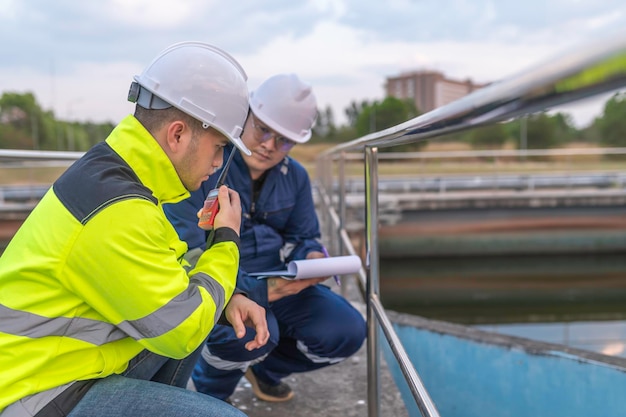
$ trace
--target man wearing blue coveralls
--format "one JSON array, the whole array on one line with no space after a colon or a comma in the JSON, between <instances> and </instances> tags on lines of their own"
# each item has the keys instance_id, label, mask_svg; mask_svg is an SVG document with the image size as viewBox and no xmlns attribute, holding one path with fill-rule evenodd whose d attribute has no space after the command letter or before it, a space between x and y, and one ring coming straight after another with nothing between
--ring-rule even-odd
<instances>
[{"instance_id":1,"label":"man wearing blue coveralls","mask_svg":"<svg viewBox=\"0 0 626 417\"><path fill-rule=\"evenodd\" d=\"M210 335L201 357L194 370L192 378L197 390L221 399L228 399L244 374L251 383L256 397L266 401L288 401L295 394L282 379L295 372L306 372L340 362L355 353L361 346L366 334L366 326L361 314L346 300L321 283L325 278L290 281L277 277L261 280L248 276L248 272L283 270L289 261L325 257L320 240L320 229L313 202L310 180L304 167L288 155L293 145L309 141L317 112L316 99L310 87L293 74L281 74L269 78L250 95L250 112L241 138L253 155L235 155L226 178L226 184L240 194L242 208L241 257L237 288L266 309L270 340L264 348L248 351L243 345L255 335L251 328L243 339L237 339L231 327L217 325ZM218 175L214 175L186 200L165 208L168 217L189 247L203 249L206 239L205 232L197 227L197 213L209 191L214 187Z\"/></svg>"}]
</instances>

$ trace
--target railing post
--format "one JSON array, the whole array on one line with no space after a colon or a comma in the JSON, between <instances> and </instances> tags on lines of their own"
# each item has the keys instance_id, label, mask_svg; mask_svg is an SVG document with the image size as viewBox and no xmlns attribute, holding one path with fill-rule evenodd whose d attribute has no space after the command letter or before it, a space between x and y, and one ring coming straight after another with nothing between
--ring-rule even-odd
<instances>
[{"instance_id":1,"label":"railing post","mask_svg":"<svg viewBox=\"0 0 626 417\"><path fill-rule=\"evenodd\" d=\"M378 338L378 324L376 319L375 308L372 304L372 296L378 296L379 290L379 261L378 238L378 180L377 163L378 149L374 147L365 147L364 151L365 155L365 213L366 253L365 266L367 273L366 293L367 313L367 328L368 382L368 417L378 417L380 413L380 356Z\"/></svg>"},{"instance_id":2,"label":"railing post","mask_svg":"<svg viewBox=\"0 0 626 417\"><path fill-rule=\"evenodd\" d=\"M322 196L327 196L332 199L332 174L327 173L332 169L332 158L328 158L322 160L318 167L318 177L321 178L320 183L323 191ZM322 208L320 222L321 220L321 227L323 231L323 236L326 236L332 240L332 225L329 219L329 207L325 207L325 203L323 199L319 202ZM332 205L332 200L328 203Z\"/></svg>"},{"instance_id":3,"label":"railing post","mask_svg":"<svg viewBox=\"0 0 626 417\"><path fill-rule=\"evenodd\" d=\"M344 230L346 226L346 197L345 174L345 152L341 152L339 156L338 167L338 175L339 197L338 201L339 209L339 226L336 233L337 249L337 254L343 256L345 249L342 237L342 230ZM342 295L346 298L347 294L346 285L342 285L341 290Z\"/></svg>"},{"instance_id":4,"label":"railing post","mask_svg":"<svg viewBox=\"0 0 626 417\"><path fill-rule=\"evenodd\" d=\"M324 173L326 180L326 189L327 195L329 199L329 203L330 207L327 207L324 211L324 220L326 229L324 234L329 237L331 241L329 245L332 245L332 237L334 236L332 220L331 221L330 210L333 204L333 179L334 159L330 157L326 162L324 169ZM334 248L331 247L330 250L334 255Z\"/></svg>"}]
</instances>

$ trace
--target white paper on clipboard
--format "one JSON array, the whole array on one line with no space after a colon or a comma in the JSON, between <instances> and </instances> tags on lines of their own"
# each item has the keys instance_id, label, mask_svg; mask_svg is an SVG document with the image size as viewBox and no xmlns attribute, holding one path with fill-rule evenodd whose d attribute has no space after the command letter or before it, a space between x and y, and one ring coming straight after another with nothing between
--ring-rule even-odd
<instances>
[{"instance_id":1,"label":"white paper on clipboard","mask_svg":"<svg viewBox=\"0 0 626 417\"><path fill-rule=\"evenodd\" d=\"M301 260L291 261L287 266L287 270L273 271L268 271L249 273L249 275L260 279L272 277L280 277L293 280L314 278L357 273L361 267L361 259L355 255L349 255L345 256L341 256L322 258Z\"/></svg>"}]
</instances>

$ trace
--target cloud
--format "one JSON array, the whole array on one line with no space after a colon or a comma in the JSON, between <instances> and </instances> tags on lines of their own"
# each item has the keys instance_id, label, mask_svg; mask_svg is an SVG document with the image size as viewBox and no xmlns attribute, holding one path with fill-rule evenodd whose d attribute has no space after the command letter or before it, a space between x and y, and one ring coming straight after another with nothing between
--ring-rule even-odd
<instances>
[{"instance_id":1,"label":"cloud","mask_svg":"<svg viewBox=\"0 0 626 417\"><path fill-rule=\"evenodd\" d=\"M196 0L133 0L101 0L97 2L77 2L73 0L27 0L22 2L2 0L4 12L0 17L0 37L9 41L5 46L5 58L0 62L0 66L17 67L40 65L42 59L59 61L58 67L59 71L70 71L73 64L80 61L107 62L114 60L136 60L144 63L169 44L185 40L201 40L217 45L233 53L252 51L277 37L287 34L299 37L308 34L312 29L316 20L323 18L327 14L323 8L308 3L303 5L287 0L274 0L261 3L250 0L242 0L225 7L220 2Z\"/></svg>"},{"instance_id":2,"label":"cloud","mask_svg":"<svg viewBox=\"0 0 626 417\"><path fill-rule=\"evenodd\" d=\"M205 41L223 48L240 61L248 74L250 88L254 89L267 77L280 72L295 72L312 84L321 107L331 106L341 123L344 108L353 100L382 99L385 77L415 69L436 69L453 78L487 82L507 77L583 42L626 25L626 2L614 0L527 0L523 2L504 2L493 0L312 0L297 2L290 0L241 0L227 4L213 0L102 0L95 2L77 2L73 0L0 0L0 37L3 49L0 64L0 91L32 91L44 107L54 108L58 115L86 120L117 122L133 108L125 99L130 80L166 46L184 40Z\"/></svg>"},{"instance_id":3,"label":"cloud","mask_svg":"<svg viewBox=\"0 0 626 417\"><path fill-rule=\"evenodd\" d=\"M405 41L409 42L442 41L474 42L478 41L523 43L547 36L558 37L575 35L577 39L582 36L592 23L606 19L617 20L614 27L624 23L626 6L621 0L608 0L600 2L563 0L543 1L534 0L519 2L488 0L393 0L385 2L346 0L347 7L345 12L338 20L343 24L354 29L364 29L369 38L387 41Z\"/></svg>"}]
</instances>

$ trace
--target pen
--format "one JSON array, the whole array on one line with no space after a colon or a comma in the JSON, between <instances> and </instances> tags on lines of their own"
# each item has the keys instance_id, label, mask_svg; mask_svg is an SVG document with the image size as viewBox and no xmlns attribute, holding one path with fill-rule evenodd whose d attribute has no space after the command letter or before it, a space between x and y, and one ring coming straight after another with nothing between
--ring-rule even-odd
<instances>
[{"instance_id":1,"label":"pen","mask_svg":"<svg viewBox=\"0 0 626 417\"><path fill-rule=\"evenodd\" d=\"M326 248L327 247L322 246L322 252L326 257L330 257L330 256ZM338 286L341 286L341 282L338 276L336 275L333 276L333 277L335 281Z\"/></svg>"}]
</instances>

